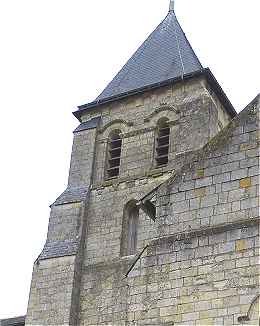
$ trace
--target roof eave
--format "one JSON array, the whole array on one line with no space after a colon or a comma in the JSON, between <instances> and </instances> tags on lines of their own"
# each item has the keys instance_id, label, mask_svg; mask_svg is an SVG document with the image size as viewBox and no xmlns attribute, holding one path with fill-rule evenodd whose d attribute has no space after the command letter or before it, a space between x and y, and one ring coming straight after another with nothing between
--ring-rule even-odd
<instances>
[{"instance_id":1,"label":"roof eave","mask_svg":"<svg viewBox=\"0 0 260 326\"><path fill-rule=\"evenodd\" d=\"M133 90L100 100L95 101L79 106L78 105L78 110L73 112L73 114L81 123L81 117L83 113L90 109L95 109L106 104L113 102L117 100L121 100L127 97L135 95L154 89L176 83L177 82L200 76L201 75L205 75L209 83L218 96L223 105L232 118L237 114L234 108L226 95L212 73L209 68L203 68L197 71L175 78L169 79L165 81L156 83L151 85L148 85L138 89Z\"/></svg>"},{"instance_id":2,"label":"roof eave","mask_svg":"<svg viewBox=\"0 0 260 326\"><path fill-rule=\"evenodd\" d=\"M231 117L232 118L234 118L237 114L237 113L232 104L225 93L213 74L209 68L205 68L204 70L207 78L207 80L210 85L218 97L220 99L221 103L227 111Z\"/></svg>"}]
</instances>

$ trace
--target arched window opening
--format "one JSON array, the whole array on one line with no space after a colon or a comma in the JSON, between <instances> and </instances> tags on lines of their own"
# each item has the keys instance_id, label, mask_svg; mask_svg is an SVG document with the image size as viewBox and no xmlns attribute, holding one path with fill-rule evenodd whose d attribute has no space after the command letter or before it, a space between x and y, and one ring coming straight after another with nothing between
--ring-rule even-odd
<instances>
[{"instance_id":1,"label":"arched window opening","mask_svg":"<svg viewBox=\"0 0 260 326\"><path fill-rule=\"evenodd\" d=\"M108 142L107 163L107 178L113 178L118 176L119 175L119 171L121 158L121 154L122 140L120 136L121 131L117 130L111 133Z\"/></svg>"},{"instance_id":2,"label":"arched window opening","mask_svg":"<svg viewBox=\"0 0 260 326\"><path fill-rule=\"evenodd\" d=\"M167 120L164 120L158 124L158 128L156 142L155 154L156 166L158 167L163 166L168 164L169 154L169 148L170 132L170 128L168 124Z\"/></svg>"},{"instance_id":3,"label":"arched window opening","mask_svg":"<svg viewBox=\"0 0 260 326\"><path fill-rule=\"evenodd\" d=\"M131 201L126 205L124 210L123 225L121 243L121 255L124 256L133 255L136 253L137 241L138 228L139 214L139 209L136 205L136 201Z\"/></svg>"}]
</instances>

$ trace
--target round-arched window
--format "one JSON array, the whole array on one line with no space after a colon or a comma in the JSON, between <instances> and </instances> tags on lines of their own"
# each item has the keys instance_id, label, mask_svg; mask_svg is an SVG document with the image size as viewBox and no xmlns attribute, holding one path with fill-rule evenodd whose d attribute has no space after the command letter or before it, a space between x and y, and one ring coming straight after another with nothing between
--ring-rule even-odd
<instances>
[{"instance_id":1,"label":"round-arched window","mask_svg":"<svg viewBox=\"0 0 260 326\"><path fill-rule=\"evenodd\" d=\"M155 158L156 166L158 167L163 166L168 164L169 156L170 133L170 128L167 119L164 119L158 122L157 134L155 148Z\"/></svg>"},{"instance_id":2,"label":"round-arched window","mask_svg":"<svg viewBox=\"0 0 260 326\"><path fill-rule=\"evenodd\" d=\"M120 168L121 154L122 140L120 135L122 131L118 130L114 130L112 133L111 131L108 141L107 155L106 170L106 176L108 179L118 177Z\"/></svg>"}]
</instances>

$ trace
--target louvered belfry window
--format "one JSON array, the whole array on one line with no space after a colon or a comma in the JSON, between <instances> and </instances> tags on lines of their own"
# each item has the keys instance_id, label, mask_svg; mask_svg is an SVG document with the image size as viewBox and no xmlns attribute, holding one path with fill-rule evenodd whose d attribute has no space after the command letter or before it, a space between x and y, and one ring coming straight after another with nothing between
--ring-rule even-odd
<instances>
[{"instance_id":1,"label":"louvered belfry window","mask_svg":"<svg viewBox=\"0 0 260 326\"><path fill-rule=\"evenodd\" d=\"M107 178L113 178L118 176L120 167L121 155L122 140L120 136L121 131L117 130L117 131L112 132L109 138L108 143L107 164Z\"/></svg>"},{"instance_id":2,"label":"louvered belfry window","mask_svg":"<svg viewBox=\"0 0 260 326\"><path fill-rule=\"evenodd\" d=\"M163 166L168 164L169 154L169 148L170 132L170 128L167 122L163 122L158 125L158 129L156 141L155 155L156 165L158 167Z\"/></svg>"}]
</instances>

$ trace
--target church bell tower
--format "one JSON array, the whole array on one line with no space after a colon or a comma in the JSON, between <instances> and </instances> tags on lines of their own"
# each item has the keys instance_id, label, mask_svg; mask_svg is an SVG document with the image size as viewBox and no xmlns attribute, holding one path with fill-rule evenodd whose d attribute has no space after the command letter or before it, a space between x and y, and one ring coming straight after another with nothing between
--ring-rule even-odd
<instances>
[{"instance_id":1,"label":"church bell tower","mask_svg":"<svg viewBox=\"0 0 260 326\"><path fill-rule=\"evenodd\" d=\"M163 228L156 226L155 220L158 213L156 197L150 198L149 193L173 176L175 171L184 163L186 155L200 149L230 122L236 113L225 94L209 69L203 67L193 50L182 29L175 14L174 1L170 1L169 11L166 16L103 91L93 102L82 105L73 114L79 120L79 125L73 133L74 137L67 188L51 206L49 225L46 243L34 266L26 321L26 325L138 325L139 316L137 306L142 303L131 301L134 282L139 282L147 293L147 326L157 311L148 308L158 293L145 283L150 277L143 275L139 259L151 239L164 237ZM157 316L158 325L166 325L163 316Z\"/></svg>"}]
</instances>

